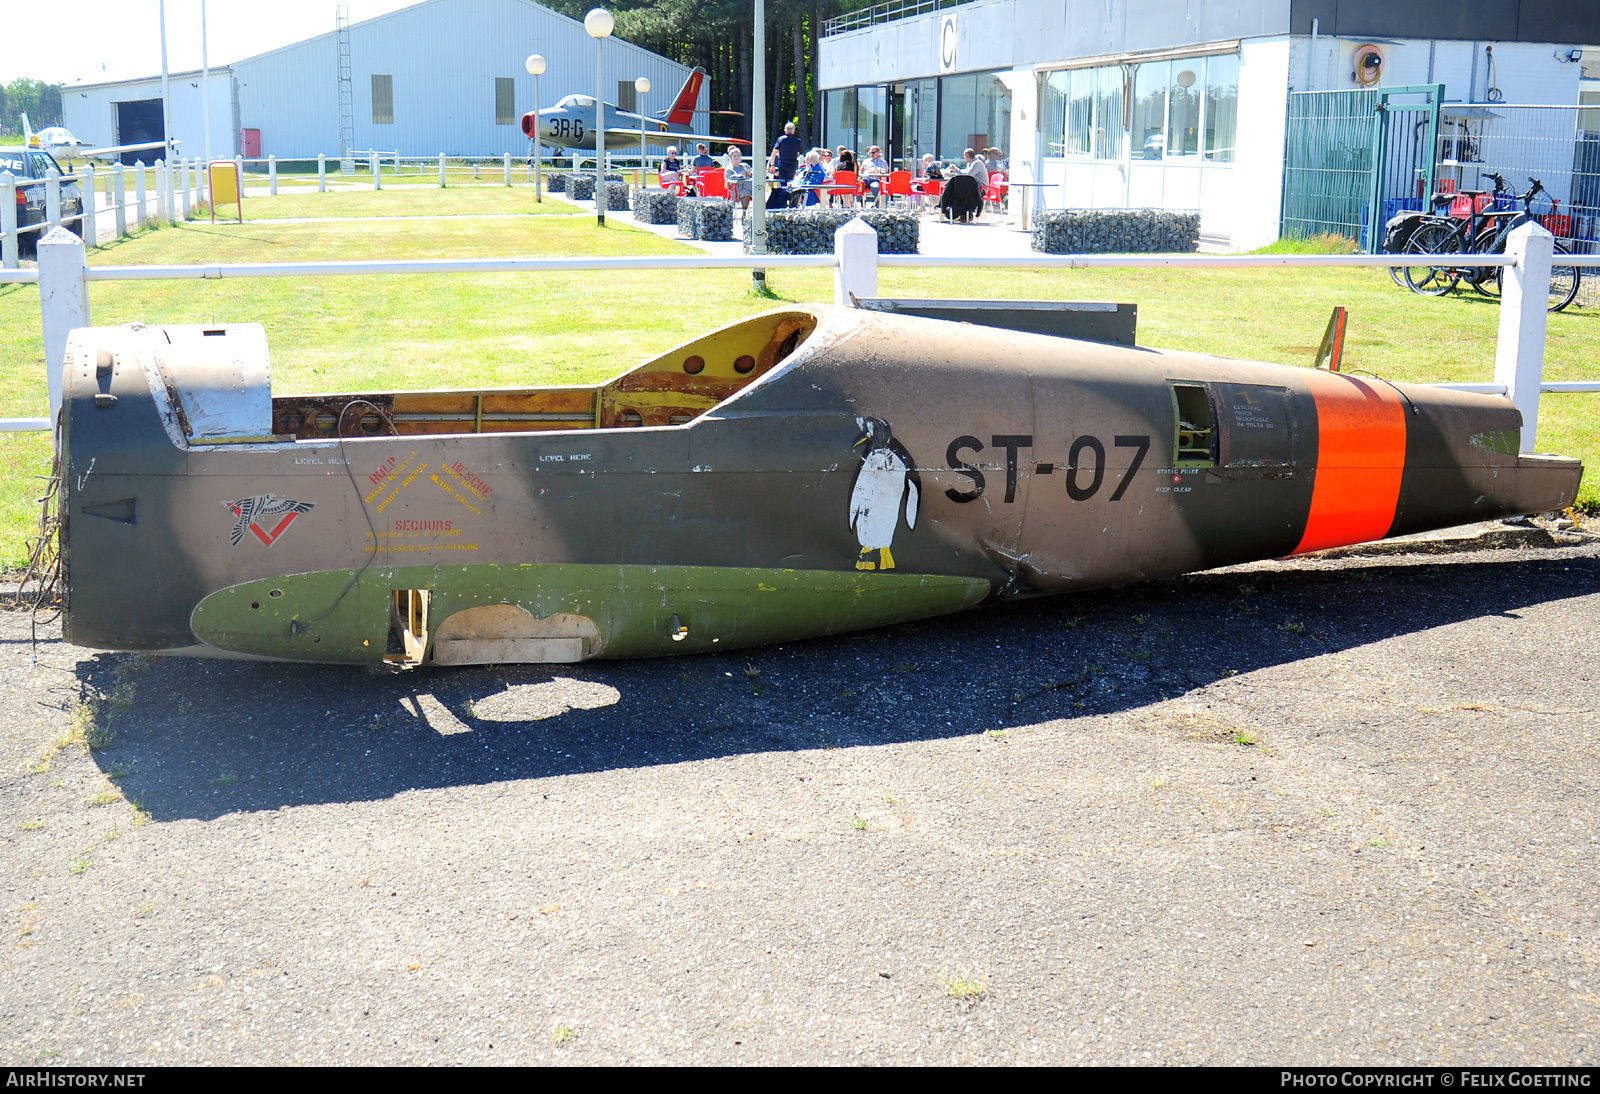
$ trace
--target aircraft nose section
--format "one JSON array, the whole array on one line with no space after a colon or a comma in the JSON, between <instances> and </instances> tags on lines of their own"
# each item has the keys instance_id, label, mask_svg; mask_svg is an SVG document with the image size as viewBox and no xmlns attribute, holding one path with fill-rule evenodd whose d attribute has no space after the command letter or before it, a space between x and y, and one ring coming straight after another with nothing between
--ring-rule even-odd
<instances>
[{"instance_id":1,"label":"aircraft nose section","mask_svg":"<svg viewBox=\"0 0 1600 1094\"><path fill-rule=\"evenodd\" d=\"M521 121L521 128L523 133L530 138L534 136L534 129L536 114L530 111L522 116Z\"/></svg>"}]
</instances>

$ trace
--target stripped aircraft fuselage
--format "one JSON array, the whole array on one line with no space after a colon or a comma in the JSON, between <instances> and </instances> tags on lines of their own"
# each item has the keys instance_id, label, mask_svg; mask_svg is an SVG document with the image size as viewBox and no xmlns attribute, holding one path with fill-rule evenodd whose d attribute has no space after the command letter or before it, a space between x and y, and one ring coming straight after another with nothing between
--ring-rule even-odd
<instances>
[{"instance_id":1,"label":"stripped aircraft fuselage","mask_svg":"<svg viewBox=\"0 0 1600 1094\"><path fill-rule=\"evenodd\" d=\"M1505 399L1301 368L1047 337L833 307L789 307L734 324L678 347L606 384L577 387L272 397L259 326L78 330L69 343L62 427L62 535L69 642L98 648L326 661L466 664L668 655L786 641L946 613L990 600L1108 586L1570 505L1583 469L1575 459L1517 454L1520 413Z\"/></svg>"}]
</instances>

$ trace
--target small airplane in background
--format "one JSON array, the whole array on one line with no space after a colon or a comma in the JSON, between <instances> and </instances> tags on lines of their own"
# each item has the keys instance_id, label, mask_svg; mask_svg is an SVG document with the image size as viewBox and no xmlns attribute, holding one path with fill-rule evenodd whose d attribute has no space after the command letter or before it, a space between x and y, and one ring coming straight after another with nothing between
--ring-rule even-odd
<instances>
[{"instance_id":1,"label":"small airplane in background","mask_svg":"<svg viewBox=\"0 0 1600 1094\"><path fill-rule=\"evenodd\" d=\"M23 112L20 117L24 128L24 143L29 147L49 152L53 155L63 153L68 156L76 155L86 159L92 157L118 157L127 152L144 152L165 149L165 142L157 141L92 148L84 148L87 142L75 137L67 128L58 126L47 127L37 132L33 131L27 113ZM179 142L172 141L174 153Z\"/></svg>"},{"instance_id":2,"label":"small airplane in background","mask_svg":"<svg viewBox=\"0 0 1600 1094\"><path fill-rule=\"evenodd\" d=\"M658 112L664 119L624 110L611 103L604 103L605 130L608 148L624 151L645 136L655 145L668 141L734 144L749 147L750 141L738 138L691 132L690 127L697 111L695 107L707 71L702 67L695 67L668 109ZM595 149L595 98L574 93L563 98L554 106L525 114L521 120L522 131L530 138L535 137L534 118L538 118L538 138L542 144L568 149ZM658 133L664 140L653 140Z\"/></svg>"},{"instance_id":3,"label":"small airplane in background","mask_svg":"<svg viewBox=\"0 0 1600 1094\"><path fill-rule=\"evenodd\" d=\"M20 117L24 128L24 142L27 147L36 148L53 153L59 150L68 150L83 146L88 143L77 138L65 127L55 126L47 127L37 132L33 131L27 112L22 112Z\"/></svg>"}]
</instances>

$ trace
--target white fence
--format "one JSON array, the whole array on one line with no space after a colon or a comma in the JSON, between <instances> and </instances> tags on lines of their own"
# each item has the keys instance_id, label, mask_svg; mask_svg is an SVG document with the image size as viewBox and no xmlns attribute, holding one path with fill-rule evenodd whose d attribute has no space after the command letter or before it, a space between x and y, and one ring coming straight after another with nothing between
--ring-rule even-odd
<instances>
[{"instance_id":1,"label":"white fence","mask_svg":"<svg viewBox=\"0 0 1600 1094\"><path fill-rule=\"evenodd\" d=\"M174 225L205 200L205 170L197 160L179 159L170 166L160 159L149 169L142 162L127 170L120 162L99 171L89 163L77 175L63 176L53 172L45 180L17 179L9 172L0 173L0 269L17 270L24 237L44 234L56 226L71 226L89 246L98 246L100 217L111 216L114 227L113 241L150 222L164 220ZM18 226L18 195L36 187L45 191L45 219L39 223ZM79 184L82 213L62 216L62 186L75 182ZM100 206L99 186L103 185L106 205ZM128 182L133 183L133 198L128 197Z\"/></svg>"},{"instance_id":2,"label":"white fence","mask_svg":"<svg viewBox=\"0 0 1600 1094\"><path fill-rule=\"evenodd\" d=\"M0 431L47 430L60 409L66 340L73 329L90 326L89 281L210 279L413 274L655 270L834 268L837 305L876 296L879 267L1010 268L1014 269L1391 267L1425 265L1503 267L1504 272L1493 382L1434 385L1506 396L1522 413L1521 451L1533 452L1541 393L1600 392L1600 381L1545 382L1543 372L1549 282L1554 238L1538 224L1527 224L1511 232L1505 253L1497 255L1040 255L1005 257L945 257L877 254L876 232L858 217L837 230L833 254L806 256L755 255L588 258L513 258L235 264L216 263L178 266L87 266L83 242L67 231L53 232L40 242L38 270L0 270L0 283L37 283L40 290L50 418L0 420ZM1568 266L1600 267L1600 256L1563 257Z\"/></svg>"},{"instance_id":3,"label":"white fence","mask_svg":"<svg viewBox=\"0 0 1600 1094\"><path fill-rule=\"evenodd\" d=\"M243 178L246 165L263 168L270 195L278 195L280 181L311 183L309 172L279 170L289 164L316 164L317 191L327 192L329 164L350 179L366 172L372 189L381 190L384 171L394 178L437 174L437 186L448 188L450 175L464 177L469 171L474 182L497 180L506 187L518 182L535 183L541 171L558 170L558 161L544 155L537 157L505 153L498 157L454 157L441 153L434 157L403 157L394 152L366 151L352 153L354 170L342 173L340 161L321 153L315 157L281 158L235 158ZM608 171L649 169L664 158L664 154L629 155L627 144L607 150ZM587 161L592 172L594 153L583 155L580 150L564 158L573 170L578 170L577 164ZM259 182L262 171L252 172Z\"/></svg>"}]
</instances>

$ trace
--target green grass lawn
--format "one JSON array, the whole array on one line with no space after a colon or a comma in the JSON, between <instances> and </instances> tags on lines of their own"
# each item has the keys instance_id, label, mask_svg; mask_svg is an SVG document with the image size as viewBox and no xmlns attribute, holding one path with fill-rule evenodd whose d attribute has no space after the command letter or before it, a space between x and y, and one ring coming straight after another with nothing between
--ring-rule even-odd
<instances>
[{"instance_id":1,"label":"green grass lawn","mask_svg":"<svg viewBox=\"0 0 1600 1094\"><path fill-rule=\"evenodd\" d=\"M773 306L774 300L753 295L743 271L639 272L92 283L90 304L96 324L262 322L272 348L275 391L279 393L496 384L586 382L606 378L709 328ZM885 269L879 278L882 295L1116 300L1139 304L1141 344L1309 366L1333 304L1351 309L1346 365L1403 381L1489 380L1492 374L1498 306L1470 295L1428 300L1396 288L1383 270L1157 270L959 271ZM526 218L212 225L208 222L150 230L90 254L95 265L528 255L693 254L691 248L614 222L600 231L589 217L540 216ZM46 411L37 289L32 286L0 286L0 414L41 417ZM13 567L24 554L50 452L45 434L0 435L9 474L0 480L0 564ZM469 208L480 200L530 201L527 189L288 194L271 199L275 216L325 216L337 201L379 216ZM1539 447L1600 463L1600 402L1595 395L1547 396L1541 409ZM1600 313L1581 308L1550 317L1546 375L1552 380L1600 377ZM832 273L815 269L769 275L780 301L831 301ZM1600 507L1600 491L1591 475L1580 497L1586 508Z\"/></svg>"},{"instance_id":2,"label":"green grass lawn","mask_svg":"<svg viewBox=\"0 0 1600 1094\"><path fill-rule=\"evenodd\" d=\"M580 211L563 201L536 201L533 186L487 186L438 188L436 183L431 188L415 186L390 190L332 190L325 194L280 192L279 196L245 194L245 223L262 219L292 217L354 217L482 214L491 213L540 214L573 214ZM232 206L219 206L219 216L233 213Z\"/></svg>"}]
</instances>

